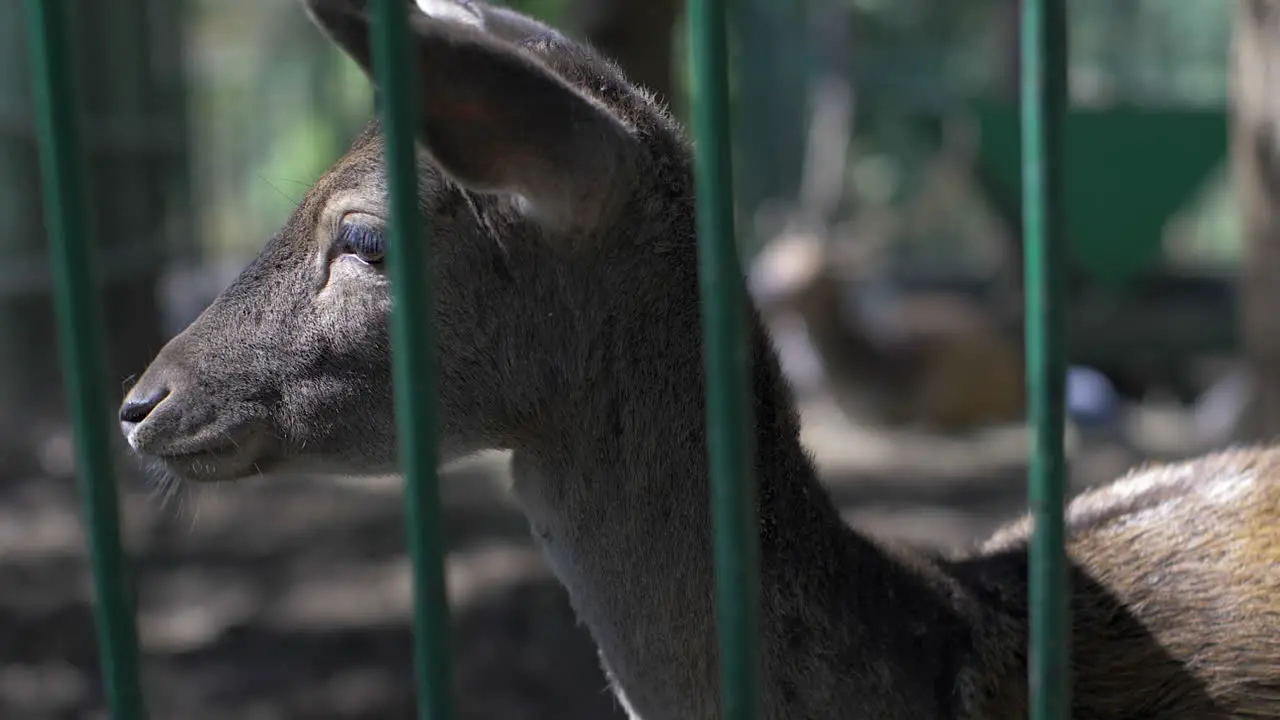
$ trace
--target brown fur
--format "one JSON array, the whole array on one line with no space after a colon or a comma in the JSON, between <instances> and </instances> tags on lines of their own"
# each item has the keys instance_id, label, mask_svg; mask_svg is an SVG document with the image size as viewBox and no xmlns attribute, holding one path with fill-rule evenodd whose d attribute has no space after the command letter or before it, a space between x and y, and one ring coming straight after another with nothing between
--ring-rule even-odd
<instances>
[{"instance_id":1,"label":"brown fur","mask_svg":"<svg viewBox=\"0 0 1280 720\"><path fill-rule=\"evenodd\" d=\"M441 454L446 459L484 448L512 449L516 493L541 548L598 645L616 696L636 719L681 720L720 718L705 406L691 158L685 139L668 114L595 53L532 21L469 2L442 2L454 18L412 16L423 98L431 107L420 128L421 208L430 226ZM353 226L375 240L385 234L386 197L380 136L375 125L317 184L262 253L190 327L166 345L128 394L121 409L122 430L137 454L177 479L210 482L290 470L374 475L398 469L387 322L392 301L383 267L350 238ZM1025 716L1026 522L997 535L976 557L950 560L874 542L842 524L798 439L799 419L759 316L749 315L760 572L762 718L1001 719ZM1077 718L1104 720L1280 717L1276 573L1280 483L1275 451L1241 451L1146 471L1078 500L1071 508ZM370 68L367 11L360 0L307 0L312 17L365 71Z\"/></svg>"},{"instance_id":2,"label":"brown fur","mask_svg":"<svg viewBox=\"0 0 1280 720\"><path fill-rule=\"evenodd\" d=\"M1241 718L1280 718L1280 449L1239 449L1180 463L1139 468L1114 483L1083 493L1068 508L1068 553L1074 565L1073 630L1076 707L1078 717ZM1013 557L1022 565L1031 523L1025 518L998 533L983 545L979 557L964 564L965 573ZM1026 586L1020 581L1000 580L1000 593L1018 618L1024 616Z\"/></svg>"}]
</instances>

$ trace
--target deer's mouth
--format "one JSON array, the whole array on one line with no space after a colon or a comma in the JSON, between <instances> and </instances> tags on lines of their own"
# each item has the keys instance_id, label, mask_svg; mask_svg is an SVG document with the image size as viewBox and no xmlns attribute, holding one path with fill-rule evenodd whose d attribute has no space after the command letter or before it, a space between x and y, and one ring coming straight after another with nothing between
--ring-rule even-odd
<instances>
[{"instance_id":1,"label":"deer's mouth","mask_svg":"<svg viewBox=\"0 0 1280 720\"><path fill-rule=\"evenodd\" d=\"M150 448L140 444L134 448L137 455L165 473L183 480L197 482L215 482L236 480L264 473L270 464L267 454L266 434L256 427L247 425L206 440L164 443L162 447Z\"/></svg>"},{"instance_id":2,"label":"deer's mouth","mask_svg":"<svg viewBox=\"0 0 1280 720\"><path fill-rule=\"evenodd\" d=\"M175 450L150 453L154 458L167 462L174 462L205 458L230 457L235 455L241 450L239 443L229 440L209 447L188 450Z\"/></svg>"}]
</instances>

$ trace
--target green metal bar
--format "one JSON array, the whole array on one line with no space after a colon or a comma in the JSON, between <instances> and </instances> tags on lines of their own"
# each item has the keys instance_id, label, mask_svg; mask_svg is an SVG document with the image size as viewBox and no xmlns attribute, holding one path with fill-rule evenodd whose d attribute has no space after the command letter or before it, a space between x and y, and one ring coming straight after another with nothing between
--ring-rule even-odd
<instances>
[{"instance_id":1,"label":"green metal bar","mask_svg":"<svg viewBox=\"0 0 1280 720\"><path fill-rule=\"evenodd\" d=\"M747 340L745 293L736 245L732 178L725 5L723 0L691 0L689 7L694 89L692 115L695 140L701 303L703 316L707 394L707 427L715 532L715 570L723 711L726 720L752 720L758 716L758 546L752 466L750 358Z\"/></svg>"},{"instance_id":2,"label":"green metal bar","mask_svg":"<svg viewBox=\"0 0 1280 720\"><path fill-rule=\"evenodd\" d=\"M394 299L391 322L396 413L401 461L406 483L408 536L413 567L415 673L418 695L418 716L426 720L447 720L453 716L449 613L443 562L442 524L438 490L435 404L436 364L431 324L430 260L420 231L426 222L419 208L415 141L420 115L416 79L417 63L412 53L408 17L409 6L402 0L376 0L372 6L372 46L375 72L378 82L390 205L388 260Z\"/></svg>"},{"instance_id":3,"label":"green metal bar","mask_svg":"<svg viewBox=\"0 0 1280 720\"><path fill-rule=\"evenodd\" d=\"M121 547L118 509L108 419L113 416L107 398L98 301L95 296L99 286L88 230L79 130L76 124L76 96L71 62L72 44L67 0L27 0L26 5L44 200L50 245L62 366L74 424L78 486L86 518L90 560L95 596L94 612L109 709L113 720L141 720L146 714L140 682L138 645L129 568Z\"/></svg>"},{"instance_id":4,"label":"green metal bar","mask_svg":"<svg viewBox=\"0 0 1280 720\"><path fill-rule=\"evenodd\" d=\"M1064 428L1065 340L1063 156L1063 120L1067 103L1066 32L1065 0L1023 0L1021 22L1021 99L1026 308L1026 350L1029 387L1029 414L1035 426L1028 492L1035 524L1030 547L1030 619L1029 678L1032 720L1067 720L1070 707L1070 618L1068 565L1064 550Z\"/></svg>"}]
</instances>

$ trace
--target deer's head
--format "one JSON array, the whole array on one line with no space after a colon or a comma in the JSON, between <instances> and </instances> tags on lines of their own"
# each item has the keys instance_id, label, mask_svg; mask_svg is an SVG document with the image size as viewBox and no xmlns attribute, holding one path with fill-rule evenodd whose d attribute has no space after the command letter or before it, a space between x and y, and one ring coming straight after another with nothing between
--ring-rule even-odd
<instances>
[{"instance_id":1,"label":"deer's head","mask_svg":"<svg viewBox=\"0 0 1280 720\"><path fill-rule=\"evenodd\" d=\"M665 112L596 53L525 17L462 0L421 0L410 13L423 111L418 136L420 203L430 244L439 375L441 454L446 459L487 447L514 448L545 426L590 375L600 357L614 352L629 314L660 312L670 283L694 290L690 161L685 141ZM372 125L313 187L266 248L196 321L164 347L126 397L119 412L123 432L136 452L181 479L222 480L287 469L363 474L393 472L396 464L388 319L392 301L383 259L388 214L381 133ZM306 0L311 19L372 78L368 4L361 0Z\"/></svg>"}]
</instances>

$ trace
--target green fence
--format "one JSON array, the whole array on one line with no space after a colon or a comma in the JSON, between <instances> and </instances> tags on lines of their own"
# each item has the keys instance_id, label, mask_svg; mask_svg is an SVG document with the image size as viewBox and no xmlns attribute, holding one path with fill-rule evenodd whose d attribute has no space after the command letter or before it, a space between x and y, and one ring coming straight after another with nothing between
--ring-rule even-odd
<instances>
[{"instance_id":1,"label":"green fence","mask_svg":"<svg viewBox=\"0 0 1280 720\"><path fill-rule=\"evenodd\" d=\"M78 474L87 520L98 632L110 713L117 720L144 718L131 581L121 547L106 390L94 263L86 219L83 173L70 59L69 0L26 0L48 226L55 271L59 331L69 399L73 405ZM725 0L688 0L695 82L694 107L702 302L705 331L710 459L715 528L715 562L725 718L747 720L758 716L757 567L750 460L749 375L743 295L739 290L730 166L729 107ZM1030 680L1033 720L1066 719L1069 707L1067 570L1063 548L1063 309L1061 283L1054 270L1062 265L1061 124L1066 100L1065 0L1024 0L1022 16L1022 126L1030 413L1035 425L1030 494L1035 523L1030 556ZM420 235L412 130L417 112L404 0L374 0L375 69L384 90L379 109L386 138L391 210L390 261L395 296L393 326L397 421L401 438L434 438L434 371L433 345L425 308L431 296L421 269L428 260ZM443 720L452 716L448 630L434 442L401 442L414 583L415 651L420 717Z\"/></svg>"}]
</instances>

